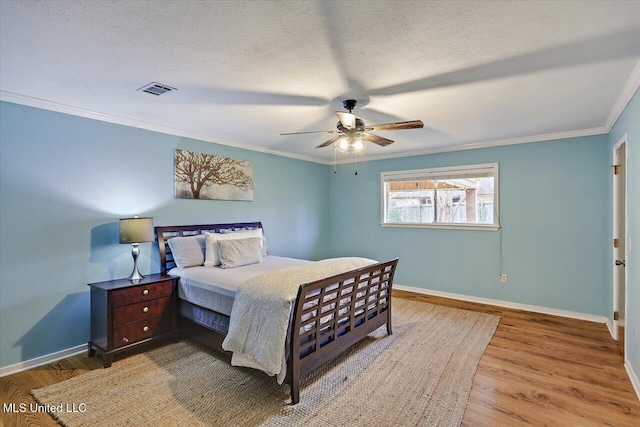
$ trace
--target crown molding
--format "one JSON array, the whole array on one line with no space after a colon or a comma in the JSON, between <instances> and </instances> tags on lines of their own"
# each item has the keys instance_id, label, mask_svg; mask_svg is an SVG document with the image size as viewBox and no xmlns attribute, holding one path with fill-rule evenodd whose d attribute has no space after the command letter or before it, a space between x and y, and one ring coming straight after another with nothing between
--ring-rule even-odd
<instances>
[{"instance_id":1,"label":"crown molding","mask_svg":"<svg viewBox=\"0 0 640 427\"><path fill-rule=\"evenodd\" d=\"M538 135L472 143L450 147L443 147L409 152L385 155L373 156L365 156L358 158L357 162L362 162L382 160L405 157L460 151L526 143L550 141L569 138L607 134L609 133L628 104L640 87L640 61L638 61L622 91L616 102L612 108L603 126L595 128ZM337 164L344 164L355 163L354 160L347 159L334 162Z\"/></svg>"},{"instance_id":2,"label":"crown molding","mask_svg":"<svg viewBox=\"0 0 640 427\"><path fill-rule=\"evenodd\" d=\"M409 157L450 152L478 149L537 142L542 142L563 139L605 134L609 131L604 127L593 128L581 130L560 132L530 136L512 138L472 143L448 147L441 147L386 155L358 157L357 162L363 162L383 160L395 158ZM340 160L335 163L342 164L356 163L351 159Z\"/></svg>"},{"instance_id":3,"label":"crown molding","mask_svg":"<svg viewBox=\"0 0 640 427\"><path fill-rule=\"evenodd\" d=\"M606 132L610 132L620 116L640 86L640 60L636 65L616 102L613 107L607 119L605 126Z\"/></svg>"},{"instance_id":4,"label":"crown molding","mask_svg":"<svg viewBox=\"0 0 640 427\"><path fill-rule=\"evenodd\" d=\"M213 137L213 136L160 125L99 112L46 100L5 91L0 91L0 100L18 104L77 116L172 135L199 140L242 149L327 165L333 165L333 161L315 157L273 150L262 147L240 143L236 141ZM614 105L603 127L594 128L495 140L485 141L465 144L448 147L442 147L383 155L358 157L357 162L366 162L451 152L546 141L605 134L609 133L626 106L640 86L640 60L636 65L621 94ZM352 158L335 161L335 164L347 164L356 163Z\"/></svg>"},{"instance_id":5,"label":"crown molding","mask_svg":"<svg viewBox=\"0 0 640 427\"><path fill-rule=\"evenodd\" d=\"M99 112L87 109L28 96L0 90L0 101L8 102L52 111L106 122L187 138L209 142L241 149L253 151L285 157L309 162L325 164L330 164L329 162L314 157L272 150L262 147L245 144L235 141L175 128Z\"/></svg>"}]
</instances>

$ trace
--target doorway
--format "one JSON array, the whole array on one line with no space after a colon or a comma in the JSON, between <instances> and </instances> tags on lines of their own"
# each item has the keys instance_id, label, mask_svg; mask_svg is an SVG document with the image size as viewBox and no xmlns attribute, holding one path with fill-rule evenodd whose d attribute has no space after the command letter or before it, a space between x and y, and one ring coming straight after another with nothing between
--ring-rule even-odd
<instances>
[{"instance_id":1,"label":"doorway","mask_svg":"<svg viewBox=\"0 0 640 427\"><path fill-rule=\"evenodd\" d=\"M618 342L618 347L624 356L626 305L626 260L627 236L626 175L627 158L626 153L626 135L614 146L613 159L613 236L613 299L614 321L613 336Z\"/></svg>"}]
</instances>

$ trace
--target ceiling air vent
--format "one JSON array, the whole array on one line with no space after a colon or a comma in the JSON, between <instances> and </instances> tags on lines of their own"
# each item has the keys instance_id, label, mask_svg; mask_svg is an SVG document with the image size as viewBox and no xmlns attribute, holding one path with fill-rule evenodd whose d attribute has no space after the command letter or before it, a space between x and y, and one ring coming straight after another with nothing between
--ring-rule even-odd
<instances>
[{"instance_id":1,"label":"ceiling air vent","mask_svg":"<svg viewBox=\"0 0 640 427\"><path fill-rule=\"evenodd\" d=\"M153 82L149 84L142 87L137 90L142 91L146 93L158 96L171 91L177 90L178 89L157 82Z\"/></svg>"}]
</instances>

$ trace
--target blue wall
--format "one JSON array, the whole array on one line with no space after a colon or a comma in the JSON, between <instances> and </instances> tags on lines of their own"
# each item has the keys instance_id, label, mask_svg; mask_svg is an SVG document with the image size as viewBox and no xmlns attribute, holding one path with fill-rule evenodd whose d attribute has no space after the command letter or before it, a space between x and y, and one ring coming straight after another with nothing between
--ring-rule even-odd
<instances>
[{"instance_id":1,"label":"blue wall","mask_svg":"<svg viewBox=\"0 0 640 427\"><path fill-rule=\"evenodd\" d=\"M312 259L330 256L357 255L381 259L400 256L397 284L599 315L611 314L611 180L610 175L611 147L623 133L628 133L630 226L633 241L638 243L638 194L640 169L637 165L639 100L637 93L610 135L526 144L359 163L359 176L353 176L353 164L339 165L337 174L330 173L331 167L0 102L0 174L0 363L2 367L82 344L89 339L89 312L87 283L126 276L132 268L130 246L117 244L118 218L137 214L153 216L157 225L165 224L262 220L273 254ZM480 231L380 228L380 172L491 162L500 162L500 232ZM254 161L255 197L254 202L179 200L173 198L173 149L182 148ZM629 291L628 325L638 327L638 269L629 266ZM141 245L141 273L158 271L157 250L152 244ZM640 370L637 347L632 354L636 373ZM500 285L498 274L508 273L509 283ZM629 265L639 265L637 251L631 255Z\"/></svg>"},{"instance_id":2,"label":"blue wall","mask_svg":"<svg viewBox=\"0 0 640 427\"><path fill-rule=\"evenodd\" d=\"M626 327L625 356L636 376L640 375L640 93L637 91L617 121L609 135L609 160L612 161L613 147L627 133L627 186L628 242L632 242L628 251L626 262L627 281L626 286L627 305L626 310ZM612 270L613 266L612 253L609 245L608 251L609 261L608 281L609 285L608 296L609 317L611 321L612 301ZM613 238L611 222L609 222L609 242ZM612 186L610 177L609 185Z\"/></svg>"},{"instance_id":3,"label":"blue wall","mask_svg":"<svg viewBox=\"0 0 640 427\"><path fill-rule=\"evenodd\" d=\"M89 297L87 283L127 276L132 269L131 246L118 244L118 218L137 214L152 216L156 225L231 222L260 220L264 225L268 244L273 254L318 260L328 255L329 216L327 203L329 188L328 169L322 165L163 134L2 102L0 106L0 233L0 363L3 367L82 344L89 340ZM255 196L254 202L187 200L176 200L173 196L173 154L176 147L248 160L254 162ZM157 247L144 243L141 247L141 274L159 271Z\"/></svg>"},{"instance_id":4,"label":"blue wall","mask_svg":"<svg viewBox=\"0 0 640 427\"><path fill-rule=\"evenodd\" d=\"M358 175L354 176L353 165L341 165L331 180L330 190L331 256L339 256L357 253L377 259L400 256L396 281L402 285L605 316L609 310L606 300L609 292L605 285L609 279L607 269L609 232L605 227L610 206L607 202L610 193L607 137L602 135L570 139L366 162L359 165ZM500 218L502 228L498 231L479 231L403 228L384 228L380 226L380 172L494 162L500 163ZM500 284L499 277L500 272L508 274L508 283ZM499 252L502 238L502 260Z\"/></svg>"}]
</instances>

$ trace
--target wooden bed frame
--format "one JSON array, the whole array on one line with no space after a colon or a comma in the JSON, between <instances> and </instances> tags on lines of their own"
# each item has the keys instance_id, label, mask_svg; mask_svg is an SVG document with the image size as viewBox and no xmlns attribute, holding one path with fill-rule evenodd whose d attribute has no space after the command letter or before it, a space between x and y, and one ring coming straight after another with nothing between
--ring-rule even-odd
<instances>
[{"instance_id":1,"label":"wooden bed frame","mask_svg":"<svg viewBox=\"0 0 640 427\"><path fill-rule=\"evenodd\" d=\"M291 396L292 404L299 403L300 381L303 376L333 358L383 325L386 325L388 334L392 335L391 310L391 296L392 284L398 259L391 260L301 285L294 304L293 321L290 333L290 353L287 365L287 382L291 387ZM159 250L162 273L166 273L175 266L171 252L167 242L170 238L180 236L191 236L209 232L236 231L262 228L261 222L243 223L167 226L155 227ZM179 319L180 331L223 353L230 354L222 349L221 344L225 336L224 332L208 328L183 317ZM327 319L327 315L329 320L321 325L320 318Z\"/></svg>"}]
</instances>

